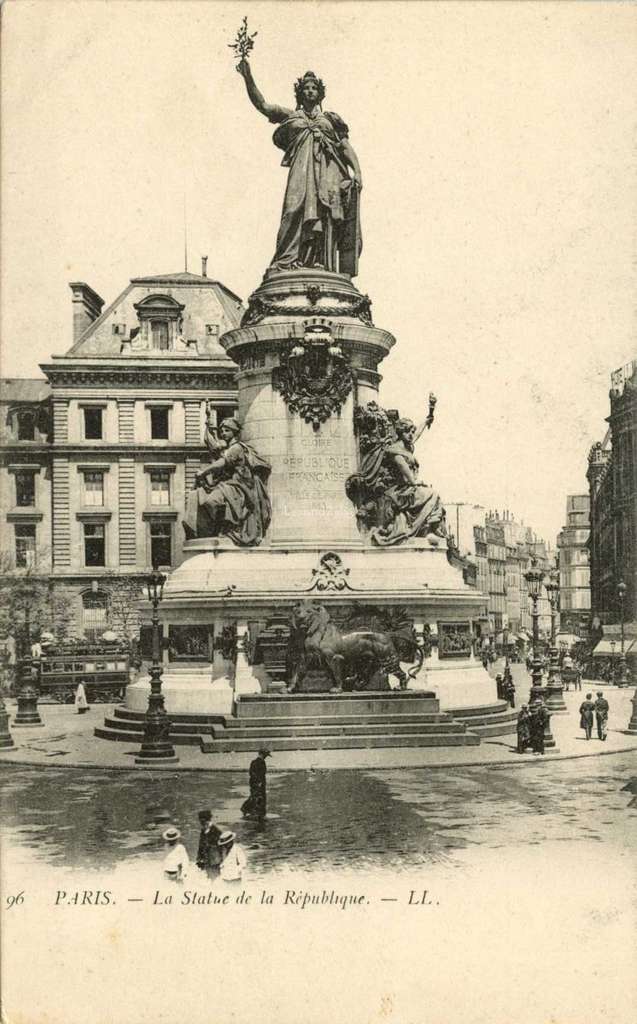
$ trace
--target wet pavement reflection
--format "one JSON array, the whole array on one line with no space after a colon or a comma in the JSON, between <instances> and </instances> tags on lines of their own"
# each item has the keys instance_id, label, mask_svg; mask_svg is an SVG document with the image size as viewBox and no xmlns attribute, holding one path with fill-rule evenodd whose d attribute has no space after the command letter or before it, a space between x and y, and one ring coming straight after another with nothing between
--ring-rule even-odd
<instances>
[{"instance_id":1,"label":"wet pavement reflection","mask_svg":"<svg viewBox=\"0 0 637 1024\"><path fill-rule=\"evenodd\" d=\"M150 776L132 773L1 767L0 773L3 843L14 863L33 858L50 865L105 870L127 861L156 860L162 851L161 832L169 822L178 825L189 853L195 857L198 837L197 811L209 806L218 825L235 830L249 855L251 874L295 870L406 868L441 861L453 862L454 853L475 846L504 850L545 841L584 842L598 841L626 847L633 842L637 807L631 805L630 781L637 779L637 752L618 756L537 764L519 770L497 767L433 771L424 769L311 771L270 773L268 784L268 819L262 827L242 819L239 807L247 794L247 775L235 773L201 774L179 773Z\"/></svg>"}]
</instances>

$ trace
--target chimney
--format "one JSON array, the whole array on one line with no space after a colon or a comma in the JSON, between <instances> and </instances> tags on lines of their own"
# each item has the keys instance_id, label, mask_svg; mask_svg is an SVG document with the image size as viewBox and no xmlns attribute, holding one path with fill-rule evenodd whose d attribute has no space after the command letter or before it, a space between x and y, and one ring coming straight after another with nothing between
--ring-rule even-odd
<instances>
[{"instance_id":1,"label":"chimney","mask_svg":"<svg viewBox=\"0 0 637 1024\"><path fill-rule=\"evenodd\" d=\"M203 277L207 277L207 266L208 256L202 256L201 260L202 266L202 275Z\"/></svg>"},{"instance_id":2,"label":"chimney","mask_svg":"<svg viewBox=\"0 0 637 1024\"><path fill-rule=\"evenodd\" d=\"M83 282L74 282L69 285L72 293L73 327L73 343L77 342L87 329L100 315L104 301L90 286Z\"/></svg>"}]
</instances>

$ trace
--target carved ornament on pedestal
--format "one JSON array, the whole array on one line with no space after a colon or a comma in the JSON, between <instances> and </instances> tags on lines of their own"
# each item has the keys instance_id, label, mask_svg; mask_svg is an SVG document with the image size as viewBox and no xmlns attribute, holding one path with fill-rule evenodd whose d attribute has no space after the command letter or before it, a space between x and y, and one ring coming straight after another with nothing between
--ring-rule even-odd
<instances>
[{"instance_id":1,"label":"carved ornament on pedestal","mask_svg":"<svg viewBox=\"0 0 637 1024\"><path fill-rule=\"evenodd\" d=\"M342 560L336 552L328 552L319 559L319 568L312 570L313 582L308 590L326 591L333 590L337 591L348 590L353 590L347 579L350 570L344 566Z\"/></svg>"},{"instance_id":2,"label":"carved ornament on pedestal","mask_svg":"<svg viewBox=\"0 0 637 1024\"><path fill-rule=\"evenodd\" d=\"M354 295L349 302L338 304L316 306L322 294L319 285L309 285L305 293L309 304L295 306L287 303L270 301L257 294L251 296L248 307L242 318L241 327L256 325L267 317L288 317L292 318L313 316L317 313L327 317L343 317L356 318L367 326L373 326L371 311L372 301L368 295Z\"/></svg>"},{"instance_id":3,"label":"carved ornament on pedestal","mask_svg":"<svg viewBox=\"0 0 637 1024\"><path fill-rule=\"evenodd\" d=\"M333 341L329 324L319 321L307 325L303 340L287 346L281 354L281 365L273 371L272 385L282 396L291 412L296 413L316 431L333 413L338 413L352 390L354 379L351 368L340 346Z\"/></svg>"}]
</instances>

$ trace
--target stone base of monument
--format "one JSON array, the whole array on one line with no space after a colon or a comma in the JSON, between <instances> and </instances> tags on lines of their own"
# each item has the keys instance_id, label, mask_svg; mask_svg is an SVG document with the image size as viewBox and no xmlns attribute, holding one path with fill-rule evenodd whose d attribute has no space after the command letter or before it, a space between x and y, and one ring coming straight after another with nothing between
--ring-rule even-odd
<instances>
[{"instance_id":1,"label":"stone base of monument","mask_svg":"<svg viewBox=\"0 0 637 1024\"><path fill-rule=\"evenodd\" d=\"M380 693L305 694L301 695L261 694L245 695L236 699L233 715L171 713L170 741L175 745L196 745L204 752L255 751L264 744L275 750L378 748L413 746L420 747L477 745L483 737L509 734L515 731L516 714L502 701L450 711L441 710L439 701L432 692L393 691ZM120 706L107 716L103 725L94 731L98 738L134 743L142 738L144 721L143 712Z\"/></svg>"}]
</instances>

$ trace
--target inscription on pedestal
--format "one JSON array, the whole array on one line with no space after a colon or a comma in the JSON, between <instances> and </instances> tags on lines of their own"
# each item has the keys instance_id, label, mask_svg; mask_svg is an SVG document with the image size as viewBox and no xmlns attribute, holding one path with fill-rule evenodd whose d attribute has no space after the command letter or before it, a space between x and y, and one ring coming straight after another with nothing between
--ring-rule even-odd
<instances>
[{"instance_id":1,"label":"inscription on pedestal","mask_svg":"<svg viewBox=\"0 0 637 1024\"><path fill-rule=\"evenodd\" d=\"M274 510L272 539L304 540L307 536L310 520L316 520L316 526L311 535L317 540L352 539L357 537L355 522L345 492L345 482L355 469L356 461L351 423L344 416L329 421L321 426L320 432L314 433L311 428L298 419L288 421L283 450L278 459L273 459L272 493Z\"/></svg>"}]
</instances>

